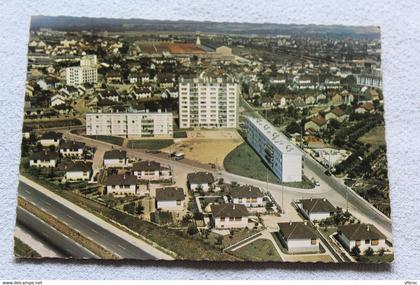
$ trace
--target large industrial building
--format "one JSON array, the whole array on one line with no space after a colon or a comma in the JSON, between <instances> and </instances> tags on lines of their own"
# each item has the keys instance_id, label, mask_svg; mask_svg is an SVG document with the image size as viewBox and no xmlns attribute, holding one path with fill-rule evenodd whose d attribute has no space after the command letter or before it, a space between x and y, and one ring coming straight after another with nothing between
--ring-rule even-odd
<instances>
[{"instance_id":1,"label":"large industrial building","mask_svg":"<svg viewBox=\"0 0 420 285\"><path fill-rule=\"evenodd\" d=\"M173 116L171 112L126 112L122 113L86 113L86 135L118 135L131 136L154 137L173 137Z\"/></svg>"},{"instance_id":2,"label":"large industrial building","mask_svg":"<svg viewBox=\"0 0 420 285\"><path fill-rule=\"evenodd\" d=\"M239 89L238 84L231 79L226 77L211 77L203 75L193 78L180 78L179 83L179 119L181 128L236 128L238 123L238 107Z\"/></svg>"},{"instance_id":3,"label":"large industrial building","mask_svg":"<svg viewBox=\"0 0 420 285\"><path fill-rule=\"evenodd\" d=\"M278 178L283 182L298 182L302 181L302 151L292 144L286 136L277 130L266 119L247 117L246 124L246 138L248 142L262 159L271 169Z\"/></svg>"}]
</instances>

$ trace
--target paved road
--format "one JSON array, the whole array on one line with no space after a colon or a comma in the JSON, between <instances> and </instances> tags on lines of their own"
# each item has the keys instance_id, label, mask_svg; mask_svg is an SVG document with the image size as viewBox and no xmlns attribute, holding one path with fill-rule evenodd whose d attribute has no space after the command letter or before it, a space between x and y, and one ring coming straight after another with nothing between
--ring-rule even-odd
<instances>
[{"instance_id":1,"label":"paved road","mask_svg":"<svg viewBox=\"0 0 420 285\"><path fill-rule=\"evenodd\" d=\"M385 215L375 208L364 199L355 193L352 189L348 187L341 181L333 176L329 176L325 174L326 169L313 159L306 155L304 163L304 167L310 169L314 173L325 183L337 193L345 199L348 197L349 208L356 208L358 212L367 218L372 221L383 230L388 237L388 239L392 241L391 233L392 231L392 226L391 219Z\"/></svg>"},{"instance_id":2,"label":"paved road","mask_svg":"<svg viewBox=\"0 0 420 285\"><path fill-rule=\"evenodd\" d=\"M60 253L64 257L70 257L79 259L84 258L98 258L97 256L77 243L56 230L49 225L44 222L37 217L20 207L17 207L17 225L22 227L33 235L40 239L49 246Z\"/></svg>"},{"instance_id":3,"label":"paved road","mask_svg":"<svg viewBox=\"0 0 420 285\"><path fill-rule=\"evenodd\" d=\"M18 190L19 195L31 202L43 210L53 215L74 229L78 231L83 235L90 238L96 242L122 258L133 259L156 259L155 257L115 234L93 222L67 207L26 184L20 181L19 183Z\"/></svg>"},{"instance_id":4,"label":"paved road","mask_svg":"<svg viewBox=\"0 0 420 285\"><path fill-rule=\"evenodd\" d=\"M392 241L391 233L392 229L391 220L369 203L342 184L340 184L336 178L325 175L325 169L311 158L306 155L304 165L304 171L307 177L313 177L321 183L321 186L314 189L299 189L266 182L222 171L216 171L208 166L187 160L175 161L168 159L167 155L162 153L158 154L145 153L144 150L124 148L70 133L66 132L65 137L69 139L74 139L85 143L88 145L109 149L114 148L127 150L128 156L132 158L135 157L153 160L166 164L170 164L175 173L184 174L195 171L210 171L214 173L216 177L223 177L226 182L235 181L241 184L251 184L264 189L268 189L280 205L284 205L287 213L293 215L290 211L294 211L290 204L293 200L314 197L320 197L329 199L334 205L346 209L346 192L348 192L348 203L349 211L363 222L375 224L387 236L388 240ZM187 185L178 185L184 187ZM311 172L309 176L307 172Z\"/></svg>"}]
</instances>

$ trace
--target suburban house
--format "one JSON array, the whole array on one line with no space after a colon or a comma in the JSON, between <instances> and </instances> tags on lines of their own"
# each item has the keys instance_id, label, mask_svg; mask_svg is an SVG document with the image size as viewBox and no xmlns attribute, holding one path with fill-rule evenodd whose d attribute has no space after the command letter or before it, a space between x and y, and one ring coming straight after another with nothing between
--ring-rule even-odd
<instances>
[{"instance_id":1,"label":"suburban house","mask_svg":"<svg viewBox=\"0 0 420 285\"><path fill-rule=\"evenodd\" d=\"M42 146L47 147L51 146L58 147L63 136L62 133L52 132L45 132L41 137L39 141Z\"/></svg>"},{"instance_id":2,"label":"suburban house","mask_svg":"<svg viewBox=\"0 0 420 285\"><path fill-rule=\"evenodd\" d=\"M115 196L134 195L137 193L137 186L138 182L137 177L133 175L121 174L116 174L108 176L105 182L106 190L107 194L114 194Z\"/></svg>"},{"instance_id":3,"label":"suburban house","mask_svg":"<svg viewBox=\"0 0 420 285\"><path fill-rule=\"evenodd\" d=\"M308 225L307 222L285 222L283 223L278 223L279 228L278 237L281 242L286 249L291 253L319 252L319 240L315 231L315 230Z\"/></svg>"},{"instance_id":4,"label":"suburban house","mask_svg":"<svg viewBox=\"0 0 420 285\"><path fill-rule=\"evenodd\" d=\"M374 105L370 102L368 102L361 105L355 109L355 113L362 114L369 113L373 113L375 112Z\"/></svg>"},{"instance_id":5,"label":"suburban house","mask_svg":"<svg viewBox=\"0 0 420 285\"><path fill-rule=\"evenodd\" d=\"M53 107L65 104L66 102L65 98L60 94L56 94L52 96L50 100L50 106Z\"/></svg>"},{"instance_id":6,"label":"suburban house","mask_svg":"<svg viewBox=\"0 0 420 285\"><path fill-rule=\"evenodd\" d=\"M228 194L231 198L233 203L235 204L239 204L243 205L247 207L260 207L264 206L263 202L263 198L264 196L260 189L257 187L250 185L238 185L236 186L231 186L229 190L229 194Z\"/></svg>"},{"instance_id":7,"label":"suburban house","mask_svg":"<svg viewBox=\"0 0 420 285\"><path fill-rule=\"evenodd\" d=\"M171 211L180 211L184 209L185 205L185 196L184 191L182 188L176 187L167 187L163 188L160 188L156 189L156 198L155 196L156 204L156 208L159 209Z\"/></svg>"},{"instance_id":8,"label":"suburban house","mask_svg":"<svg viewBox=\"0 0 420 285\"><path fill-rule=\"evenodd\" d=\"M78 161L71 164L67 169L64 177L66 181L87 181L91 178L92 174L92 165L93 164L80 161Z\"/></svg>"},{"instance_id":9,"label":"suburban house","mask_svg":"<svg viewBox=\"0 0 420 285\"><path fill-rule=\"evenodd\" d=\"M323 198L311 198L309 199L304 199L300 200L297 204L300 210L305 217L312 221L319 221L323 219L327 218L331 216L337 211L336 209L327 199Z\"/></svg>"},{"instance_id":10,"label":"suburban house","mask_svg":"<svg viewBox=\"0 0 420 285\"><path fill-rule=\"evenodd\" d=\"M132 96L136 99L139 100L139 99L150 98L152 95L152 93L150 89L145 87L137 87L133 89L130 94Z\"/></svg>"},{"instance_id":11,"label":"suburban house","mask_svg":"<svg viewBox=\"0 0 420 285\"><path fill-rule=\"evenodd\" d=\"M59 159L59 155L57 152L47 151L39 151L41 152L36 152L29 156L29 165L32 167L56 167L58 159Z\"/></svg>"},{"instance_id":12,"label":"suburban house","mask_svg":"<svg viewBox=\"0 0 420 285\"><path fill-rule=\"evenodd\" d=\"M206 192L207 191L213 187L215 181L214 178L213 174L208 172L197 172L193 173L189 173L187 176L188 185L192 191L196 191L200 189Z\"/></svg>"},{"instance_id":13,"label":"suburban house","mask_svg":"<svg viewBox=\"0 0 420 285\"><path fill-rule=\"evenodd\" d=\"M105 151L104 156L103 163L105 167L126 167L127 165L128 158L127 156L127 152L122 150L117 150L113 149L115 150Z\"/></svg>"},{"instance_id":14,"label":"suburban house","mask_svg":"<svg viewBox=\"0 0 420 285\"><path fill-rule=\"evenodd\" d=\"M338 239L345 248L350 251L353 247L358 246L362 253L363 252L370 247L375 251L379 250L386 247L386 239L385 235L380 232L374 225L368 224L348 224L339 226L337 230L338 234Z\"/></svg>"},{"instance_id":15,"label":"suburban house","mask_svg":"<svg viewBox=\"0 0 420 285\"><path fill-rule=\"evenodd\" d=\"M71 157L80 158L82 157L85 146L85 144L81 142L71 141L64 141L64 142L60 144L59 150L61 155L64 157Z\"/></svg>"},{"instance_id":16,"label":"suburban house","mask_svg":"<svg viewBox=\"0 0 420 285\"><path fill-rule=\"evenodd\" d=\"M219 229L224 228L230 229L231 228L243 228L247 227L248 223L249 212L244 205L238 204L214 204L210 206L214 222L215 228Z\"/></svg>"},{"instance_id":17,"label":"suburban house","mask_svg":"<svg viewBox=\"0 0 420 285\"><path fill-rule=\"evenodd\" d=\"M172 177L172 173L170 168L168 167L162 166L159 162L151 161L141 161L133 164L133 172L135 176L139 179L146 180L158 180L171 179Z\"/></svg>"},{"instance_id":18,"label":"suburban house","mask_svg":"<svg viewBox=\"0 0 420 285\"><path fill-rule=\"evenodd\" d=\"M331 121L329 120L334 119L338 121L338 122L342 122L346 120L348 117L348 116L341 108L337 107L336 107L333 109L325 115L325 119L328 121Z\"/></svg>"},{"instance_id":19,"label":"suburban house","mask_svg":"<svg viewBox=\"0 0 420 285\"><path fill-rule=\"evenodd\" d=\"M311 120L305 123L305 127L304 125L305 130L312 130L316 131L325 130L327 127L327 122L321 115L317 115L317 116L311 118Z\"/></svg>"}]
</instances>

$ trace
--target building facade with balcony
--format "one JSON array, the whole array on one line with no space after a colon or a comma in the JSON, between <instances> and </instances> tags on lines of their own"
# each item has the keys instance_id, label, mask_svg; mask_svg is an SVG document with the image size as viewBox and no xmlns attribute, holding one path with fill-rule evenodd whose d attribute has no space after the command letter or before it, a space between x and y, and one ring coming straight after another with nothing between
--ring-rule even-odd
<instances>
[{"instance_id":1,"label":"building facade with balcony","mask_svg":"<svg viewBox=\"0 0 420 285\"><path fill-rule=\"evenodd\" d=\"M271 169L276 176L283 182L298 182L302 181L302 158L303 154L301 150L291 143L285 135L275 129L275 127L265 120L260 118L247 117L246 124L246 140L253 148L262 159Z\"/></svg>"},{"instance_id":2,"label":"building facade with balcony","mask_svg":"<svg viewBox=\"0 0 420 285\"><path fill-rule=\"evenodd\" d=\"M238 111L239 89L238 84L231 79L226 77L211 77L202 75L195 78L180 78L179 83L179 114L180 128L236 128L238 123Z\"/></svg>"},{"instance_id":3,"label":"building facade with balcony","mask_svg":"<svg viewBox=\"0 0 420 285\"><path fill-rule=\"evenodd\" d=\"M107 135L130 136L155 137L173 137L173 115L169 112L126 112L122 113L86 113L86 135Z\"/></svg>"}]
</instances>

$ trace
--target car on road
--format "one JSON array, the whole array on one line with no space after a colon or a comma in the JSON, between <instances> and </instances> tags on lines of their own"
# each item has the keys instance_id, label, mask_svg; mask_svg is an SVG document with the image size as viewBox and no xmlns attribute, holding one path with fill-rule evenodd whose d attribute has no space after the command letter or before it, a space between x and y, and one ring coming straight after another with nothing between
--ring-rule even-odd
<instances>
[{"instance_id":1,"label":"car on road","mask_svg":"<svg viewBox=\"0 0 420 285\"><path fill-rule=\"evenodd\" d=\"M315 186L320 186L320 182L318 181L314 181Z\"/></svg>"}]
</instances>

